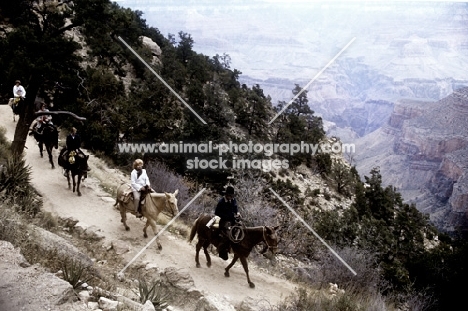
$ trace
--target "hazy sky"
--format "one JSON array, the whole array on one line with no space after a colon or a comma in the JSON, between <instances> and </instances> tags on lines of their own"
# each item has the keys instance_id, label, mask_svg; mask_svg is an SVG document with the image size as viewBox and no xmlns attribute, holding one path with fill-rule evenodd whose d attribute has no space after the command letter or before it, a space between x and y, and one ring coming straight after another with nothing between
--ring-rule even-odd
<instances>
[{"instance_id":1,"label":"hazy sky","mask_svg":"<svg viewBox=\"0 0 468 311\"><path fill-rule=\"evenodd\" d=\"M194 50L209 56L226 53L230 55L233 67L241 71L243 75L264 80L269 78L307 81L313 77L331 61L348 43L353 42L339 56L336 61L346 58L360 59L379 71L398 79L413 78L438 78L453 77L459 79L466 78L468 48L468 4L461 1L321 1L299 0L292 1L264 0L241 0L224 2L211 0L193 1L177 0L161 1L121 0L118 5L142 11L143 17L150 26L158 28L163 35L176 34L180 31L190 33L195 42ZM324 74L328 74L335 64L334 62Z\"/></svg>"}]
</instances>

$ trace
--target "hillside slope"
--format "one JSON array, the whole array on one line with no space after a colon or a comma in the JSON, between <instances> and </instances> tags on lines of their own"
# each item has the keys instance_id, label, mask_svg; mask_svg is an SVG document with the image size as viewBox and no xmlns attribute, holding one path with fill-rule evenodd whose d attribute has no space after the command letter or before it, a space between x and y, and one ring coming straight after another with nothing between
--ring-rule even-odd
<instances>
[{"instance_id":1,"label":"hillside slope","mask_svg":"<svg viewBox=\"0 0 468 311\"><path fill-rule=\"evenodd\" d=\"M82 196L80 197L68 190L66 179L62 174L61 168L51 169L46 157L41 158L35 141L29 136L26 145L26 160L32 169L32 183L42 196L44 203L44 210L51 212L62 218L72 217L78 219L85 226L95 226L104 238L103 245L117 241L122 241L129 248L128 252L122 255L125 263L129 261L149 242L151 236L147 239L143 238L142 230L144 223L129 215L128 223L131 229L128 233L120 222L120 215L118 211L113 205L115 201L101 186L116 187L122 183L128 181L129 177L116 170L107 167L103 161L91 154L90 159L90 166L92 170L89 177L82 185ZM160 252L153 243L133 264L144 267L148 264L157 267L157 272L169 267L173 267L179 271L188 273L194 281L194 290L199 290L206 298L216 302L221 310L229 310L247 300L256 302L260 305L265 302L274 305L295 291L295 285L283 279L263 273L251 264L250 268L252 281L257 285L255 289L249 289L244 272L240 264L236 264L231 271L231 277L227 278L223 276L224 268L228 264L213 254L213 266L209 269L204 265L199 269L195 269L195 246L191 245L182 237L166 231L159 237L163 248ZM0 110L0 122L7 130L7 138L12 140L14 129L16 125L13 121L10 107L1 105ZM124 267L113 267L116 274ZM54 149L54 161L59 153ZM105 180L104 184L99 180Z\"/></svg>"}]
</instances>

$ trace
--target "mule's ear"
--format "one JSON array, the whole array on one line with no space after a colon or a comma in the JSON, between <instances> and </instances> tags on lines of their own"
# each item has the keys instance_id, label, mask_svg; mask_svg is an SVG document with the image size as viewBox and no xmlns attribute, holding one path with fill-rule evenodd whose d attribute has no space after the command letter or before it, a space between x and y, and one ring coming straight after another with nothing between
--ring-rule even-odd
<instances>
[{"instance_id":1,"label":"mule's ear","mask_svg":"<svg viewBox=\"0 0 468 311\"><path fill-rule=\"evenodd\" d=\"M175 196L178 194L179 190L178 188L174 193L174 197Z\"/></svg>"},{"instance_id":2,"label":"mule's ear","mask_svg":"<svg viewBox=\"0 0 468 311\"><path fill-rule=\"evenodd\" d=\"M280 228L280 225L273 227L273 230L276 231Z\"/></svg>"}]
</instances>

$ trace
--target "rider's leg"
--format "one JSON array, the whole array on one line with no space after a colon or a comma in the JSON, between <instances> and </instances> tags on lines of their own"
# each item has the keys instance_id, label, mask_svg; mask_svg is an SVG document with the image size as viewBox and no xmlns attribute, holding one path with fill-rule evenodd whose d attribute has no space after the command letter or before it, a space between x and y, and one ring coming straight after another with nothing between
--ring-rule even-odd
<instances>
[{"instance_id":1,"label":"rider's leg","mask_svg":"<svg viewBox=\"0 0 468 311\"><path fill-rule=\"evenodd\" d=\"M59 155L64 163L69 163L69 150L65 148L64 148L60 155ZM65 177L68 177L69 171L69 170L65 168L63 173ZM69 164L65 164L64 166L68 165Z\"/></svg>"},{"instance_id":2,"label":"rider's leg","mask_svg":"<svg viewBox=\"0 0 468 311\"><path fill-rule=\"evenodd\" d=\"M230 246L230 241L228 235L229 229L231 225L232 224L228 221L224 221L219 225L221 236L221 241L219 245L218 244L218 249L219 257L223 259L223 260L227 260Z\"/></svg>"},{"instance_id":3,"label":"rider's leg","mask_svg":"<svg viewBox=\"0 0 468 311\"><path fill-rule=\"evenodd\" d=\"M141 218L142 216L138 211L140 204L141 193L138 191L133 191L134 203L134 209L136 217Z\"/></svg>"}]
</instances>

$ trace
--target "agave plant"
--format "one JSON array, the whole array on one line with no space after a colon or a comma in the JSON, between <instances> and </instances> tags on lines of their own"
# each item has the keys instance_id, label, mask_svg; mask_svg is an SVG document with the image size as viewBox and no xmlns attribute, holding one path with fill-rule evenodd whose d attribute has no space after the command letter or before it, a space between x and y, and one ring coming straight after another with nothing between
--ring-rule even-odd
<instances>
[{"instance_id":1,"label":"agave plant","mask_svg":"<svg viewBox=\"0 0 468 311\"><path fill-rule=\"evenodd\" d=\"M0 194L7 200L15 204L19 211L35 216L39 212L42 205L42 202L34 188L30 185L31 175L31 168L27 166L24 158L9 157L4 165L0 169Z\"/></svg>"},{"instance_id":2,"label":"agave plant","mask_svg":"<svg viewBox=\"0 0 468 311\"><path fill-rule=\"evenodd\" d=\"M77 260L70 259L63 261L61 265L61 269L63 274L63 279L69 283L75 289L79 288L82 284L86 283L91 280L93 276L89 268L85 266Z\"/></svg>"},{"instance_id":3,"label":"agave plant","mask_svg":"<svg viewBox=\"0 0 468 311\"><path fill-rule=\"evenodd\" d=\"M31 172L31 168L26 165L24 158L9 157L7 160L6 164L1 171L0 178L0 192L6 191L5 192L6 195L14 195L19 192L23 192L29 185Z\"/></svg>"},{"instance_id":4,"label":"agave plant","mask_svg":"<svg viewBox=\"0 0 468 311\"><path fill-rule=\"evenodd\" d=\"M139 292L140 302L144 304L148 300L152 302L153 305L157 311L164 310L168 306L167 301L168 295L163 292L160 281L153 281L149 283L143 278L139 278Z\"/></svg>"}]
</instances>

